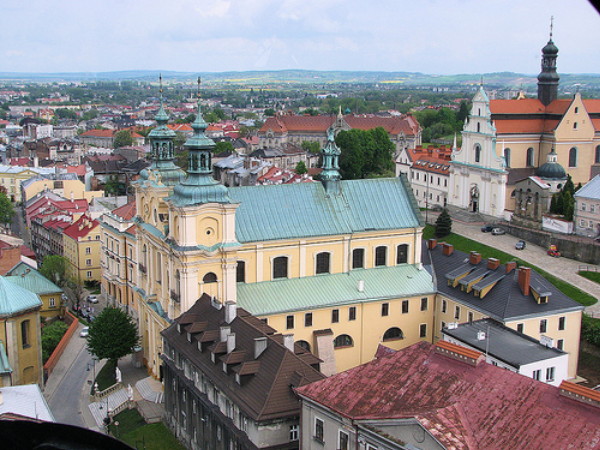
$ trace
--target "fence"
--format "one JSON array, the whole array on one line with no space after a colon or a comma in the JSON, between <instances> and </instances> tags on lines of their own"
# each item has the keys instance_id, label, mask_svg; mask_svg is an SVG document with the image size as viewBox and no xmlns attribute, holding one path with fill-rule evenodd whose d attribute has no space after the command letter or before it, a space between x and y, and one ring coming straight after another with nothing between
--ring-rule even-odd
<instances>
[{"instance_id":1,"label":"fence","mask_svg":"<svg viewBox=\"0 0 600 450\"><path fill-rule=\"evenodd\" d=\"M67 311L65 315L65 322L70 323L69 327L61 339L59 343L49 358L43 366L45 380L49 377L59 360L70 340L73 335L77 329L79 322L79 320L69 312Z\"/></svg>"}]
</instances>

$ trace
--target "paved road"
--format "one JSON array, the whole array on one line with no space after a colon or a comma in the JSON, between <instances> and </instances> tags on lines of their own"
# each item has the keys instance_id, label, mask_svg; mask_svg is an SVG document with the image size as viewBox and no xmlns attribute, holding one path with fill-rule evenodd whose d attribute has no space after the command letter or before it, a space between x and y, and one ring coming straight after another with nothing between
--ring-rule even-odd
<instances>
[{"instance_id":1,"label":"paved road","mask_svg":"<svg viewBox=\"0 0 600 450\"><path fill-rule=\"evenodd\" d=\"M583 264L600 270L600 266L584 263L564 257L554 258L546 254L546 249L528 242L526 248L521 251L515 249L515 243L520 239L508 234L496 236L481 232L481 224L460 222L455 220L452 226L452 231L458 234L513 255L540 268L565 281L578 287L582 290L600 300L600 285L578 275L578 271ZM600 302L586 308L586 312L592 315L600 316Z\"/></svg>"},{"instance_id":2,"label":"paved road","mask_svg":"<svg viewBox=\"0 0 600 450\"><path fill-rule=\"evenodd\" d=\"M89 375L87 369L93 358L86 349L84 339L79 337L79 333L83 326L79 325L77 332L73 336L60 361L48 379L44 392L50 408L57 422L83 427L86 425L82 415L81 394L84 389L89 392L90 386L85 382Z\"/></svg>"}]
</instances>

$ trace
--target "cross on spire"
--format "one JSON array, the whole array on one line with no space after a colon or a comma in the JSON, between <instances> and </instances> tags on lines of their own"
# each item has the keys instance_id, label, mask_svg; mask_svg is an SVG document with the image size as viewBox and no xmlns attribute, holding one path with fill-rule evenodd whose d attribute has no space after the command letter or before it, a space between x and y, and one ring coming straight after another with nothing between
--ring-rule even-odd
<instances>
[{"instance_id":1,"label":"cross on spire","mask_svg":"<svg viewBox=\"0 0 600 450\"><path fill-rule=\"evenodd\" d=\"M197 90L198 88L197 94L199 100L201 95L201 93L200 95L201 83L201 77L199 76L197 80Z\"/></svg>"},{"instance_id":2,"label":"cross on spire","mask_svg":"<svg viewBox=\"0 0 600 450\"><path fill-rule=\"evenodd\" d=\"M550 39L552 39L553 33L553 16L551 16L550 29Z\"/></svg>"}]
</instances>

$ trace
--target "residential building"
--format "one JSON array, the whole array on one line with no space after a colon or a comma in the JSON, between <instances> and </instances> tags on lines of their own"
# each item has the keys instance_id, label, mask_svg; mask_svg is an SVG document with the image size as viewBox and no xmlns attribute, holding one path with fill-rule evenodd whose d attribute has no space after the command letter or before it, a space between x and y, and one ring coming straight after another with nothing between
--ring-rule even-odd
<instances>
[{"instance_id":1,"label":"residential building","mask_svg":"<svg viewBox=\"0 0 600 450\"><path fill-rule=\"evenodd\" d=\"M63 231L63 236L64 256L68 262L66 273L68 278L73 279L81 284L85 281L93 281L100 282L102 277L100 264L101 236L101 230L98 221L92 219L88 214L84 214Z\"/></svg>"},{"instance_id":2,"label":"residential building","mask_svg":"<svg viewBox=\"0 0 600 450\"><path fill-rule=\"evenodd\" d=\"M16 285L26 289L39 297L42 302L40 313L41 319L49 319L59 317L64 315L63 295L64 291L54 283L46 278L34 268L23 262L18 262L6 275L6 279Z\"/></svg>"},{"instance_id":3,"label":"residential building","mask_svg":"<svg viewBox=\"0 0 600 450\"><path fill-rule=\"evenodd\" d=\"M11 243L7 242L3 240L0 240L0 275L4 275L17 264L21 261L21 244Z\"/></svg>"},{"instance_id":4,"label":"residential building","mask_svg":"<svg viewBox=\"0 0 600 450\"><path fill-rule=\"evenodd\" d=\"M429 240L428 245L429 249L424 255L424 264L431 263L437 279L437 296L434 317L435 340L442 338L441 330L451 323L465 323L487 318L493 319L508 327L537 340L546 342L553 341L551 345L568 354L567 379L576 379L579 353L580 334L583 306L568 297L532 269L522 266L517 269L515 261L501 265L498 260L491 258L486 261L476 252L472 252L468 255L462 252L455 251L452 245L445 243L437 245L435 240Z\"/></svg>"},{"instance_id":5,"label":"residential building","mask_svg":"<svg viewBox=\"0 0 600 450\"><path fill-rule=\"evenodd\" d=\"M318 142L322 146L326 145L328 138L328 128L333 128L337 136L338 131L354 129L368 130L380 127L384 128L398 151L404 148L413 148L421 144L421 128L417 120L412 115L392 116L362 115L351 114L343 115L340 110L337 115L320 115L316 116L284 114L268 117L258 132L259 142L259 148L283 148L288 144L293 144L300 148L303 141Z\"/></svg>"},{"instance_id":6,"label":"residential building","mask_svg":"<svg viewBox=\"0 0 600 450\"><path fill-rule=\"evenodd\" d=\"M567 379L568 359L567 353L554 347L554 341L546 337L542 337L542 342L511 329L492 319L487 318L459 324L450 322L442 331L443 340L480 352L485 356L486 362L499 367L557 386Z\"/></svg>"},{"instance_id":7,"label":"residential building","mask_svg":"<svg viewBox=\"0 0 600 450\"><path fill-rule=\"evenodd\" d=\"M76 173L56 173L34 176L26 180L21 183L21 197L22 201L26 202L42 192L49 190L60 196L71 200L78 199L84 199L90 202L93 198L105 196L103 191L88 191L85 185L78 177Z\"/></svg>"},{"instance_id":8,"label":"residential building","mask_svg":"<svg viewBox=\"0 0 600 450\"><path fill-rule=\"evenodd\" d=\"M25 167L17 166L0 166L0 187L4 189L7 195L11 200L13 202L23 202L22 194L21 183L35 176L42 174L48 175L56 172L54 168Z\"/></svg>"},{"instance_id":9,"label":"residential building","mask_svg":"<svg viewBox=\"0 0 600 450\"><path fill-rule=\"evenodd\" d=\"M114 148L114 136L119 130L105 129L101 130L97 129L93 129L82 133L79 137L82 143L82 144L89 147ZM144 137L136 132L131 132L134 146L140 146L144 144Z\"/></svg>"},{"instance_id":10,"label":"residential building","mask_svg":"<svg viewBox=\"0 0 600 450\"><path fill-rule=\"evenodd\" d=\"M37 383L42 388L44 384L41 345L40 309L43 303L36 294L10 281L10 277L0 277L0 381L3 386L10 386Z\"/></svg>"},{"instance_id":11,"label":"residential building","mask_svg":"<svg viewBox=\"0 0 600 450\"><path fill-rule=\"evenodd\" d=\"M225 305L214 301L205 293L190 309L179 317L162 333L164 341L163 364L164 398L166 423L171 427L178 438L189 448L231 449L298 448L300 407L292 388L325 378L318 370L320 360L295 342L293 336L277 334L275 330L231 302Z\"/></svg>"},{"instance_id":12,"label":"residential building","mask_svg":"<svg viewBox=\"0 0 600 450\"><path fill-rule=\"evenodd\" d=\"M576 234L589 237L597 237L600 233L600 175L597 175L580 189L576 191L574 196L575 200L574 216L573 219Z\"/></svg>"},{"instance_id":13,"label":"residential building","mask_svg":"<svg viewBox=\"0 0 600 450\"><path fill-rule=\"evenodd\" d=\"M451 449L462 448L487 450L515 448L537 449L562 448L596 449L600 438L600 396L597 391L565 381L558 387L520 375L485 362L483 354L445 341L433 345L422 341L397 352L381 349L375 360L345 372L295 389L302 401L301 448L335 448L343 450L408 449L420 448L435 449Z\"/></svg>"},{"instance_id":14,"label":"residential building","mask_svg":"<svg viewBox=\"0 0 600 450\"><path fill-rule=\"evenodd\" d=\"M101 231L101 271L102 275L101 286L102 291L107 297L110 304L120 307L137 319L137 308L134 295L134 290L138 284L136 227L134 221L136 210L135 199L122 206L102 215L99 220Z\"/></svg>"}]
</instances>

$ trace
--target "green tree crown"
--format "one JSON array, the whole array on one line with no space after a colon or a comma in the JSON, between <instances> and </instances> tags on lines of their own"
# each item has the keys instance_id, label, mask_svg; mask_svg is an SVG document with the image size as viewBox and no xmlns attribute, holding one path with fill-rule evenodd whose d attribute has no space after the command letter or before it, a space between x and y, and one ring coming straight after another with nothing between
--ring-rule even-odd
<instances>
[{"instance_id":1,"label":"green tree crown","mask_svg":"<svg viewBox=\"0 0 600 450\"><path fill-rule=\"evenodd\" d=\"M137 327L132 318L119 308L107 307L100 314L90 325L87 340L87 346L90 352L99 359L108 359L116 362L118 359L132 353L134 347L138 345L139 339Z\"/></svg>"}]
</instances>

